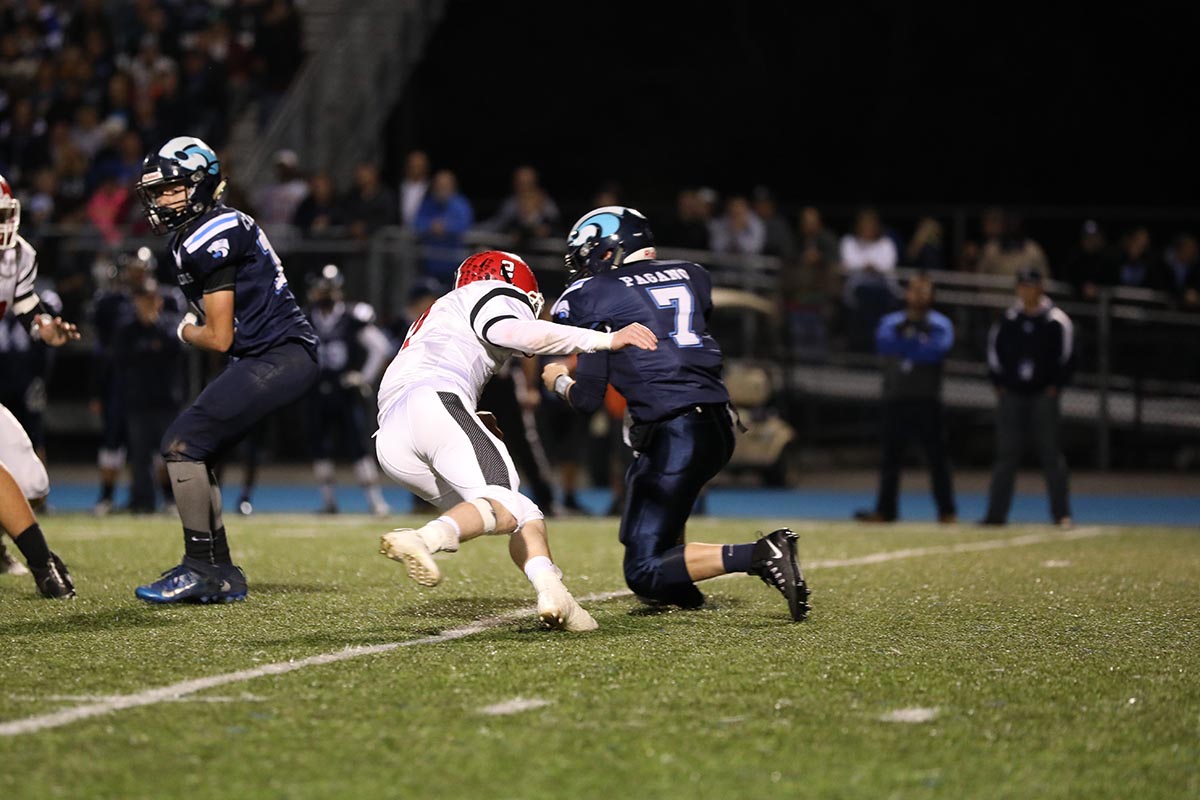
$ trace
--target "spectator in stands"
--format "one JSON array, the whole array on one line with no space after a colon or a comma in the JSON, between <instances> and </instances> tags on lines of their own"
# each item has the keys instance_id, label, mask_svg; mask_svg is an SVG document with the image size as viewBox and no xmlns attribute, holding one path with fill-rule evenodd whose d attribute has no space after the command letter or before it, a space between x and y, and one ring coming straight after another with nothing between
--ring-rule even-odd
<instances>
[{"instance_id":1,"label":"spectator in stands","mask_svg":"<svg viewBox=\"0 0 1200 800\"><path fill-rule=\"evenodd\" d=\"M892 522L897 518L900 472L908 439L915 436L920 442L926 457L939 522L952 523L957 521L949 460L946 452L942 392L943 362L954 341L954 327L948 318L933 309L934 285L927 275L921 274L910 279L905 292L905 309L886 315L881 321L876 332L876 351L884 360L882 419L882 446L880 484L875 509L856 512L856 519L873 522Z\"/></svg>"},{"instance_id":2,"label":"spectator in stands","mask_svg":"<svg viewBox=\"0 0 1200 800\"><path fill-rule=\"evenodd\" d=\"M337 202L334 184L329 174L323 171L315 174L310 178L306 197L300 202L291 221L305 237L316 238L338 234L344 222L341 204Z\"/></svg>"},{"instance_id":3,"label":"spectator in stands","mask_svg":"<svg viewBox=\"0 0 1200 800\"><path fill-rule=\"evenodd\" d=\"M465 234L475 220L470 202L458 190L456 177L452 171L443 169L434 174L430 190L423 202L417 216L415 227L422 250L422 270L425 276L433 278L446 288L451 285L454 273L466 254L463 246Z\"/></svg>"},{"instance_id":4,"label":"spectator in stands","mask_svg":"<svg viewBox=\"0 0 1200 800\"><path fill-rule=\"evenodd\" d=\"M1156 261L1151 248L1151 236L1146 226L1138 225L1129 230L1123 237L1115 271L1116 285L1154 290L1162 288L1159 278Z\"/></svg>"},{"instance_id":5,"label":"spectator in stands","mask_svg":"<svg viewBox=\"0 0 1200 800\"><path fill-rule=\"evenodd\" d=\"M1200 265L1198 265L1198 250L1196 238L1189 234L1182 233L1175 236L1163 259L1163 266L1161 271L1163 288L1170 296L1172 304L1193 308L1200 306Z\"/></svg>"},{"instance_id":6,"label":"spectator in stands","mask_svg":"<svg viewBox=\"0 0 1200 800\"><path fill-rule=\"evenodd\" d=\"M982 248L977 268L981 273L1014 277L1023 270L1034 269L1046 277L1050 277L1049 266L1044 252L1040 245L1025 234L1021 217L1014 212L1007 212L1004 217L1004 233L997 239L986 241Z\"/></svg>"},{"instance_id":7,"label":"spectator in stands","mask_svg":"<svg viewBox=\"0 0 1200 800\"><path fill-rule=\"evenodd\" d=\"M342 203L351 236L357 239L364 240L380 228L397 222L397 202L390 189L381 182L377 165L368 161L363 161L356 166L354 174L354 186L347 195Z\"/></svg>"},{"instance_id":8,"label":"spectator in stands","mask_svg":"<svg viewBox=\"0 0 1200 800\"><path fill-rule=\"evenodd\" d=\"M256 15L254 41L255 71L260 83L259 110L259 122L260 130L265 127L293 77L299 70L304 59L302 19L290 0L266 0Z\"/></svg>"},{"instance_id":9,"label":"spectator in stands","mask_svg":"<svg viewBox=\"0 0 1200 800\"><path fill-rule=\"evenodd\" d=\"M945 270L945 261L943 245L943 228L940 222L929 216L919 219L912 236L904 249L904 262L905 266L926 270Z\"/></svg>"},{"instance_id":10,"label":"spectator in stands","mask_svg":"<svg viewBox=\"0 0 1200 800\"><path fill-rule=\"evenodd\" d=\"M752 209L746 196L736 195L730 197L726 202L725 213L710 223L709 249L717 253L754 255L761 254L766 244L766 228L763 222Z\"/></svg>"},{"instance_id":11,"label":"spectator in stands","mask_svg":"<svg viewBox=\"0 0 1200 800\"><path fill-rule=\"evenodd\" d=\"M404 176L399 186L399 223L407 229L412 229L421 204L429 188L430 182L430 162L425 150L414 150L407 154L404 164Z\"/></svg>"},{"instance_id":12,"label":"spectator in stands","mask_svg":"<svg viewBox=\"0 0 1200 800\"><path fill-rule=\"evenodd\" d=\"M874 350L874 333L881 317L894 308L896 297L894 277L898 259L897 249L893 240L885 235L879 215L874 208L865 207L856 214L854 231L843 236L839 248L841 268L845 276L842 295L847 314L849 345L853 350L866 351Z\"/></svg>"},{"instance_id":13,"label":"spectator in stands","mask_svg":"<svg viewBox=\"0 0 1200 800\"><path fill-rule=\"evenodd\" d=\"M100 178L100 183L93 193L87 204L87 218L100 233L107 245L114 246L120 243L124 237L123 225L130 211L131 199L129 185L121 182L113 170L107 170Z\"/></svg>"},{"instance_id":14,"label":"spectator in stands","mask_svg":"<svg viewBox=\"0 0 1200 800\"><path fill-rule=\"evenodd\" d=\"M163 298L155 278L147 277L131 287L134 314L126 318L117 329L113 343L114 365L118 384L123 394L131 484L129 510L134 513L153 513L158 506L154 487L163 483L158 479L155 461L161 440L182 402L181 345L175 333L179 318L163 314ZM168 485L163 492L164 500L171 500L172 494Z\"/></svg>"},{"instance_id":15,"label":"spectator in stands","mask_svg":"<svg viewBox=\"0 0 1200 800\"><path fill-rule=\"evenodd\" d=\"M541 186L538 174L535 168L529 165L520 165L514 171L512 177L512 193L504 200L496 214L481 223L479 227L486 230L516 234L520 237L546 237L554 234L561 216L557 205Z\"/></svg>"},{"instance_id":16,"label":"spectator in stands","mask_svg":"<svg viewBox=\"0 0 1200 800\"><path fill-rule=\"evenodd\" d=\"M777 203L773 193L766 186L757 186L753 192L753 211L763 222L765 229L765 241L762 251L764 255L776 256L786 260L792 260L796 254L796 239L792 228L779 212Z\"/></svg>"},{"instance_id":17,"label":"spectator in stands","mask_svg":"<svg viewBox=\"0 0 1200 800\"><path fill-rule=\"evenodd\" d=\"M621 205L622 192L619 182L612 180L607 180L602 182L596 193L593 196L591 207L596 208L613 205Z\"/></svg>"},{"instance_id":18,"label":"spectator in stands","mask_svg":"<svg viewBox=\"0 0 1200 800\"><path fill-rule=\"evenodd\" d=\"M996 433L996 458L989 490L988 508L982 525L1001 525L1006 524L1011 505L1016 474L1026 441L1031 438L1040 459L1049 496L1051 517L1055 524L1068 529L1071 525L1067 465L1060 444L1060 394L1070 378L1074 360L1074 333L1071 319L1043 293L1043 273L1033 267L1019 271L1017 278L1017 301L993 327L989 335L988 360L990 375L998 397Z\"/></svg>"},{"instance_id":19,"label":"spectator in stands","mask_svg":"<svg viewBox=\"0 0 1200 800\"><path fill-rule=\"evenodd\" d=\"M668 247L702 250L707 248L709 240L708 217L705 210L705 205L696 189L684 188L677 193L675 217L662 227L661 233L656 229L656 242Z\"/></svg>"},{"instance_id":20,"label":"spectator in stands","mask_svg":"<svg viewBox=\"0 0 1200 800\"><path fill-rule=\"evenodd\" d=\"M1113 284L1113 255L1108 251L1107 244L1103 231L1095 220L1086 220L1081 227L1078 245L1066 262L1062 271L1062 278L1072 285L1077 295L1089 301L1097 298L1100 286Z\"/></svg>"},{"instance_id":21,"label":"spectator in stands","mask_svg":"<svg viewBox=\"0 0 1200 800\"><path fill-rule=\"evenodd\" d=\"M780 288L793 352L802 358L821 358L827 353L829 332L835 307L833 301L837 297L839 280L836 268L838 257L838 243L833 234L825 228L819 210L809 205L800 211L798 249L796 259L784 262L780 275Z\"/></svg>"},{"instance_id":22,"label":"spectator in stands","mask_svg":"<svg viewBox=\"0 0 1200 800\"><path fill-rule=\"evenodd\" d=\"M281 230L281 226L290 226L300 205L309 193L309 185L300 172L298 156L295 151L288 149L280 149L274 157L275 180L264 184L255 194L253 202L259 223L268 224L273 232Z\"/></svg>"}]
</instances>

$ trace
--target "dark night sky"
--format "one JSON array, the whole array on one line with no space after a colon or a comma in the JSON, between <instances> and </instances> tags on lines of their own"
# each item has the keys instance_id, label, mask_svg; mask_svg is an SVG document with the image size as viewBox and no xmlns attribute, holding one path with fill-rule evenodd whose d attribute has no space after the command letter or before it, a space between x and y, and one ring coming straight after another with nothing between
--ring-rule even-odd
<instances>
[{"instance_id":1,"label":"dark night sky","mask_svg":"<svg viewBox=\"0 0 1200 800\"><path fill-rule=\"evenodd\" d=\"M484 215L506 190L512 166L530 160L570 217L604 179L619 179L629 204L668 209L678 186L704 184L728 193L767 183L785 203L1003 203L1033 205L1199 206L1194 151L1197 60L1195 12L1154 10L1145 5L1100 17L1090 10L1099 4L1074 3L1059 10L1001 4L916 8L904 3L661 3L493 2L456 0L448 11L392 123L390 170L407 148L425 147L438 165L452 167Z\"/></svg>"}]
</instances>

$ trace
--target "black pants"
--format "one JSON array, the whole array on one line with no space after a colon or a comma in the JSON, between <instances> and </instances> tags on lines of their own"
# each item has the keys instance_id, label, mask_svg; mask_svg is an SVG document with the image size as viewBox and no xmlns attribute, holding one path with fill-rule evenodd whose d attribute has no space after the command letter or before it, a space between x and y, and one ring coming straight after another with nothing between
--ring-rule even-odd
<instances>
[{"instance_id":1,"label":"black pants","mask_svg":"<svg viewBox=\"0 0 1200 800\"><path fill-rule=\"evenodd\" d=\"M933 496L940 516L956 514L950 466L945 446L942 403L936 398L907 398L885 401L882 413L882 450L880 483L876 511L885 518L895 518L898 514L898 496L900 476L905 450L910 438L915 437L922 447L930 473Z\"/></svg>"},{"instance_id":2,"label":"black pants","mask_svg":"<svg viewBox=\"0 0 1200 800\"><path fill-rule=\"evenodd\" d=\"M693 407L688 412L654 426L645 443L635 442L640 451L626 475L627 502L620 526L620 541L625 546L624 571L627 584L640 597L691 607L703 602L703 596L690 580L678 581L663 570L663 553L683 543L685 525L703 488L729 461L734 448L734 434L728 406L718 404Z\"/></svg>"},{"instance_id":3,"label":"black pants","mask_svg":"<svg viewBox=\"0 0 1200 800\"><path fill-rule=\"evenodd\" d=\"M154 456L158 451L159 445L175 414L175 408L155 408L137 409L129 408L126 421L131 479L130 511L151 512L157 508L157 482L154 465Z\"/></svg>"},{"instance_id":4,"label":"black pants","mask_svg":"<svg viewBox=\"0 0 1200 800\"><path fill-rule=\"evenodd\" d=\"M1059 399L1045 394L1021 395L1006 392L1000 396L997 411L996 440L996 459L991 480L986 520L995 523L1006 523L1013 496L1016 473L1028 439L1031 436L1042 466L1050 503L1051 519L1056 522L1070 515L1067 465L1060 446L1059 434L1060 422Z\"/></svg>"},{"instance_id":5,"label":"black pants","mask_svg":"<svg viewBox=\"0 0 1200 800\"><path fill-rule=\"evenodd\" d=\"M232 361L197 397L193 404L176 418L162 439L162 454L166 461L189 461L213 464L269 413L299 399L311 388L319 373L315 355L300 343L288 342L262 354Z\"/></svg>"}]
</instances>

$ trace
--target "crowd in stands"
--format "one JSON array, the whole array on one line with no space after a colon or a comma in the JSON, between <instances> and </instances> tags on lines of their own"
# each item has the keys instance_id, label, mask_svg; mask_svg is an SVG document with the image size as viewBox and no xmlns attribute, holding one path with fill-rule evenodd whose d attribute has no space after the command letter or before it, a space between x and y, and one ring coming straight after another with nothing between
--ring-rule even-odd
<instances>
[{"instance_id":1,"label":"crowd in stands","mask_svg":"<svg viewBox=\"0 0 1200 800\"><path fill-rule=\"evenodd\" d=\"M111 244L142 223L131 190L145 152L184 130L220 148L227 142L235 115L254 102L265 120L304 58L300 17L291 0L135 0L117 5L99 0L55 3L47 0L0 0L0 172L18 189L24 206L23 231L34 234L42 224L91 225Z\"/></svg>"}]
</instances>

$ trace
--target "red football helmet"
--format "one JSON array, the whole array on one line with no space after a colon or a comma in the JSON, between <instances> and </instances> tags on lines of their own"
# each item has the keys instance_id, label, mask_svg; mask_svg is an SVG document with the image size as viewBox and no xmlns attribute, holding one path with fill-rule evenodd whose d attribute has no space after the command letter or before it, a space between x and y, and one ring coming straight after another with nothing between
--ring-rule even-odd
<instances>
[{"instance_id":1,"label":"red football helmet","mask_svg":"<svg viewBox=\"0 0 1200 800\"><path fill-rule=\"evenodd\" d=\"M7 180L0 174L0 249L11 248L15 244L20 221L20 202L15 196Z\"/></svg>"},{"instance_id":2,"label":"red football helmet","mask_svg":"<svg viewBox=\"0 0 1200 800\"><path fill-rule=\"evenodd\" d=\"M515 254L503 251L492 250L473 254L463 261L456 271L454 288L460 288L476 281L489 280L501 281L510 284L528 296L535 317L539 317L544 304L544 299L538 288L537 280L528 264Z\"/></svg>"}]
</instances>

